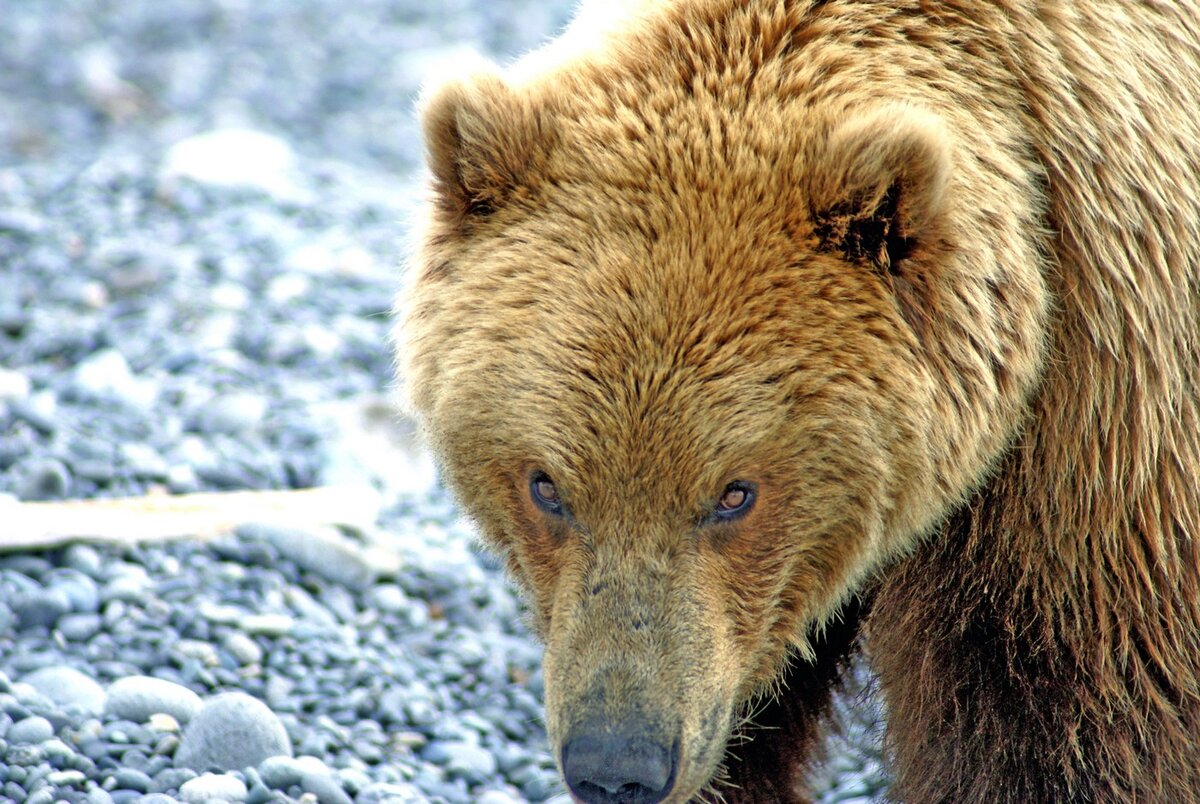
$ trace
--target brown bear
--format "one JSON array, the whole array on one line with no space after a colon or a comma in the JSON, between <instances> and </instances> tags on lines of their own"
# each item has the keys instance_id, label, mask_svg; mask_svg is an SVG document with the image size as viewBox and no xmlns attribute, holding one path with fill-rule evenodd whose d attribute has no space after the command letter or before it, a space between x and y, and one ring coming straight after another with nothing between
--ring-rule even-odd
<instances>
[{"instance_id":1,"label":"brown bear","mask_svg":"<svg viewBox=\"0 0 1200 804\"><path fill-rule=\"evenodd\" d=\"M408 393L450 484L526 593L544 648L549 743L572 795L581 802L802 801L838 684L851 657L865 656L884 696L894 799L916 802L1200 801L1200 4L1192 0L630 0L586 9L563 39L505 73L483 69L446 82L424 100L423 121L433 184L429 219L403 301L397 351Z\"/></svg>"}]
</instances>

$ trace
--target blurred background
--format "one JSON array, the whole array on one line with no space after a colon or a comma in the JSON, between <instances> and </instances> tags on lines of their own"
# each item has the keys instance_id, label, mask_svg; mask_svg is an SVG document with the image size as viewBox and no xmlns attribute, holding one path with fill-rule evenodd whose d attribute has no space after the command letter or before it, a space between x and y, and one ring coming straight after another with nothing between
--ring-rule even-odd
<instances>
[{"instance_id":1,"label":"blurred background","mask_svg":"<svg viewBox=\"0 0 1200 804\"><path fill-rule=\"evenodd\" d=\"M504 62L544 41L569 19L569 2L363 0L11 0L0 20L0 800L170 803L174 801L540 802L562 795L541 724L540 651L523 624L519 602L436 481L436 471L390 403L389 307L401 282L408 227L422 194L421 147L412 105L422 83L474 51ZM4 519L22 502L199 492L298 489L346 482L378 490L382 507L359 529L245 527L218 539L4 551ZM882 790L874 709L849 717L822 782L825 801L868 801ZM866 681L847 700L866 699Z\"/></svg>"}]
</instances>

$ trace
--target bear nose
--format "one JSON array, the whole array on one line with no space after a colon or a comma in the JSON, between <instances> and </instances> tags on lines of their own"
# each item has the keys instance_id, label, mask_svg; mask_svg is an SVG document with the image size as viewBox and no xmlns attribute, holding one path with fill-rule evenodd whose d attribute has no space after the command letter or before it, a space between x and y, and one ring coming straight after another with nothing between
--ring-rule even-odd
<instances>
[{"instance_id":1,"label":"bear nose","mask_svg":"<svg viewBox=\"0 0 1200 804\"><path fill-rule=\"evenodd\" d=\"M596 730L576 734L567 741L562 750L564 778L572 793L585 804L656 804L666 798L673 786L675 774L675 752L644 736L605 730Z\"/></svg>"}]
</instances>

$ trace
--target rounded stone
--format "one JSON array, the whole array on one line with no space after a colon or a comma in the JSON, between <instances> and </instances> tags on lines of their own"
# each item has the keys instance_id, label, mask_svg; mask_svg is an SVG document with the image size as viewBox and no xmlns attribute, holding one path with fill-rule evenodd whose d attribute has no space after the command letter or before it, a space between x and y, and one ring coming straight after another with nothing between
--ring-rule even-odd
<instances>
[{"instance_id":1,"label":"rounded stone","mask_svg":"<svg viewBox=\"0 0 1200 804\"><path fill-rule=\"evenodd\" d=\"M16 594L11 604L12 611L16 616L20 628L53 627L71 608L71 600L64 591L56 589L43 589L39 588Z\"/></svg>"},{"instance_id":2,"label":"rounded stone","mask_svg":"<svg viewBox=\"0 0 1200 804\"><path fill-rule=\"evenodd\" d=\"M65 639L75 642L81 642L86 641L95 635L102 626L102 618L96 614L68 614L60 619L56 626Z\"/></svg>"},{"instance_id":3,"label":"rounded stone","mask_svg":"<svg viewBox=\"0 0 1200 804\"><path fill-rule=\"evenodd\" d=\"M248 792L245 783L233 775L206 773L184 783L179 789L179 800L188 804L204 804L216 801L238 802L245 801Z\"/></svg>"},{"instance_id":4,"label":"rounded stone","mask_svg":"<svg viewBox=\"0 0 1200 804\"><path fill-rule=\"evenodd\" d=\"M320 804L353 804L353 799L346 793L337 777L328 772L325 773L304 773L299 784L304 791L315 796Z\"/></svg>"},{"instance_id":5,"label":"rounded stone","mask_svg":"<svg viewBox=\"0 0 1200 804\"><path fill-rule=\"evenodd\" d=\"M463 741L448 742L431 744L428 753L437 754L437 759L444 759L444 764L448 772L462 777L471 783L481 783L494 776L497 771L497 762L491 752L478 745ZM432 750L438 746L440 751Z\"/></svg>"},{"instance_id":6,"label":"rounded stone","mask_svg":"<svg viewBox=\"0 0 1200 804\"><path fill-rule=\"evenodd\" d=\"M72 488L72 474L63 462L52 458L36 458L21 464L18 470L20 479L16 490L18 498L27 501L41 501L65 498Z\"/></svg>"},{"instance_id":7,"label":"rounded stone","mask_svg":"<svg viewBox=\"0 0 1200 804\"><path fill-rule=\"evenodd\" d=\"M105 710L110 715L140 723L148 721L152 715L163 713L170 715L180 723L188 723L203 706L200 697L188 687L163 679L147 676L129 676L115 681L109 685Z\"/></svg>"},{"instance_id":8,"label":"rounded stone","mask_svg":"<svg viewBox=\"0 0 1200 804\"><path fill-rule=\"evenodd\" d=\"M257 765L268 757L292 754L292 746L286 730L279 718L260 700L241 692L231 692L218 695L206 702L192 719L185 732L175 756L175 766L204 770L210 769L231 770Z\"/></svg>"},{"instance_id":9,"label":"rounded stone","mask_svg":"<svg viewBox=\"0 0 1200 804\"><path fill-rule=\"evenodd\" d=\"M67 548L64 554L64 564L69 567L85 574L94 579L99 578L104 568L103 562L98 552L92 547L86 544L76 543Z\"/></svg>"},{"instance_id":10,"label":"rounded stone","mask_svg":"<svg viewBox=\"0 0 1200 804\"><path fill-rule=\"evenodd\" d=\"M53 738L55 731L49 720L39 716L35 716L22 719L13 724L8 730L6 738L10 743L19 744L36 744L44 742Z\"/></svg>"},{"instance_id":11,"label":"rounded stone","mask_svg":"<svg viewBox=\"0 0 1200 804\"><path fill-rule=\"evenodd\" d=\"M273 789L282 790L299 783L306 774L312 775L329 774L330 770L320 758L309 756L275 756L266 759L258 765L257 771L264 784Z\"/></svg>"},{"instance_id":12,"label":"rounded stone","mask_svg":"<svg viewBox=\"0 0 1200 804\"><path fill-rule=\"evenodd\" d=\"M50 666L33 672L22 678L22 682L28 685L55 704L63 708L72 707L91 714L98 714L103 711L106 697L104 689L92 678L69 666Z\"/></svg>"},{"instance_id":13,"label":"rounded stone","mask_svg":"<svg viewBox=\"0 0 1200 804\"><path fill-rule=\"evenodd\" d=\"M265 396L249 392L231 392L213 400L197 414L194 424L199 431L211 434L235 435L252 431L261 426L269 411L269 402Z\"/></svg>"},{"instance_id":14,"label":"rounded stone","mask_svg":"<svg viewBox=\"0 0 1200 804\"><path fill-rule=\"evenodd\" d=\"M247 635L239 631L232 631L223 639L222 643L226 650L242 665L252 665L260 663L263 658L263 650L254 640Z\"/></svg>"},{"instance_id":15,"label":"rounded stone","mask_svg":"<svg viewBox=\"0 0 1200 804\"><path fill-rule=\"evenodd\" d=\"M70 602L72 611L79 613L95 613L100 607L99 590L95 581L84 572L70 568L58 568L47 574L44 582L51 591L58 590L65 594Z\"/></svg>"},{"instance_id":16,"label":"rounded stone","mask_svg":"<svg viewBox=\"0 0 1200 804\"><path fill-rule=\"evenodd\" d=\"M118 768L113 775L114 782L117 789L135 790L144 793L151 792L152 782L151 777L143 771L132 768Z\"/></svg>"}]
</instances>

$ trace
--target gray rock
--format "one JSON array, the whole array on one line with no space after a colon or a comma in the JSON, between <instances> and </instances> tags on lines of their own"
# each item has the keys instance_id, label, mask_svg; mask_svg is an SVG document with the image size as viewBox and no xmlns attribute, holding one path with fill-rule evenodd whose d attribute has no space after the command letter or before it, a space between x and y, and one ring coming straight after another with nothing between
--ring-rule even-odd
<instances>
[{"instance_id":1,"label":"gray rock","mask_svg":"<svg viewBox=\"0 0 1200 804\"><path fill-rule=\"evenodd\" d=\"M140 723L149 720L152 714L161 713L169 714L182 725L188 723L202 707L202 701L196 693L184 686L164 679L146 676L131 676L115 680L108 688L105 709L106 714Z\"/></svg>"},{"instance_id":2,"label":"gray rock","mask_svg":"<svg viewBox=\"0 0 1200 804\"><path fill-rule=\"evenodd\" d=\"M418 788L406 783L375 783L362 790L356 798L357 804L425 804L429 799Z\"/></svg>"},{"instance_id":3,"label":"gray rock","mask_svg":"<svg viewBox=\"0 0 1200 804\"><path fill-rule=\"evenodd\" d=\"M342 787L338 778L331 773L305 773L301 779L300 785L303 790L316 796L320 804L353 804L353 800Z\"/></svg>"},{"instance_id":4,"label":"gray rock","mask_svg":"<svg viewBox=\"0 0 1200 804\"><path fill-rule=\"evenodd\" d=\"M95 581L85 573L71 568L57 568L45 576L44 583L52 590L61 590L70 600L72 611L80 613L94 613L98 611L100 606L99 590Z\"/></svg>"},{"instance_id":5,"label":"gray rock","mask_svg":"<svg viewBox=\"0 0 1200 804\"><path fill-rule=\"evenodd\" d=\"M205 773L183 784L179 790L179 799L186 804L203 804L216 801L238 802L245 801L248 791L244 782L231 774L218 774Z\"/></svg>"},{"instance_id":6,"label":"gray rock","mask_svg":"<svg viewBox=\"0 0 1200 804\"><path fill-rule=\"evenodd\" d=\"M19 498L26 501L40 501L65 498L72 489L72 474L63 462L53 458L35 458L21 464L18 470L19 481L16 493Z\"/></svg>"},{"instance_id":7,"label":"gray rock","mask_svg":"<svg viewBox=\"0 0 1200 804\"><path fill-rule=\"evenodd\" d=\"M44 233L47 228L47 222L45 218L29 210L18 208L0 209L0 233L11 235L19 235L31 239Z\"/></svg>"},{"instance_id":8,"label":"gray rock","mask_svg":"<svg viewBox=\"0 0 1200 804\"><path fill-rule=\"evenodd\" d=\"M444 758L444 765L448 772L462 777L471 783L482 783L495 775L497 771L496 759L490 751L474 743L463 741L444 742L436 741L427 748L427 756L435 756L439 759Z\"/></svg>"},{"instance_id":9,"label":"gray rock","mask_svg":"<svg viewBox=\"0 0 1200 804\"><path fill-rule=\"evenodd\" d=\"M253 431L260 428L269 410L269 402L265 396L249 392L233 392L218 397L210 402L197 412L192 425L202 433L234 435Z\"/></svg>"},{"instance_id":10,"label":"gray rock","mask_svg":"<svg viewBox=\"0 0 1200 804\"><path fill-rule=\"evenodd\" d=\"M88 793L87 797L84 800L85 804L114 804L114 800L109 791L99 787L93 787Z\"/></svg>"},{"instance_id":11,"label":"gray rock","mask_svg":"<svg viewBox=\"0 0 1200 804\"><path fill-rule=\"evenodd\" d=\"M282 790L299 783L306 774L314 775L329 774L330 770L321 759L313 756L273 756L262 761L257 767L257 771L263 783L272 789Z\"/></svg>"},{"instance_id":12,"label":"gray rock","mask_svg":"<svg viewBox=\"0 0 1200 804\"><path fill-rule=\"evenodd\" d=\"M115 601L121 601L133 603L140 603L144 601L150 583L147 577L134 574L122 574L107 582L101 589L100 593L101 601L106 604Z\"/></svg>"},{"instance_id":13,"label":"gray rock","mask_svg":"<svg viewBox=\"0 0 1200 804\"><path fill-rule=\"evenodd\" d=\"M32 794L25 800L25 804L53 804L59 798L54 787L50 785L46 785Z\"/></svg>"},{"instance_id":14,"label":"gray rock","mask_svg":"<svg viewBox=\"0 0 1200 804\"><path fill-rule=\"evenodd\" d=\"M167 462L158 451L147 444L139 442L130 442L120 445L120 455L125 464L132 473L138 477L159 480L168 478L170 468Z\"/></svg>"},{"instance_id":15,"label":"gray rock","mask_svg":"<svg viewBox=\"0 0 1200 804\"><path fill-rule=\"evenodd\" d=\"M385 583L374 586L367 592L366 601L370 606L382 612L389 613L404 613L413 603L398 585Z\"/></svg>"},{"instance_id":16,"label":"gray rock","mask_svg":"<svg viewBox=\"0 0 1200 804\"><path fill-rule=\"evenodd\" d=\"M175 756L175 766L204 770L209 769L232 770L260 764L267 757L292 754L292 747L287 732L279 718L261 701L242 692L231 692L218 695L205 703L189 724Z\"/></svg>"},{"instance_id":17,"label":"gray rock","mask_svg":"<svg viewBox=\"0 0 1200 804\"><path fill-rule=\"evenodd\" d=\"M226 650L242 665L252 665L260 663L263 658L263 650L252 638L239 631L232 631L227 634L222 643Z\"/></svg>"},{"instance_id":18,"label":"gray rock","mask_svg":"<svg viewBox=\"0 0 1200 804\"><path fill-rule=\"evenodd\" d=\"M152 406L158 392L154 383L134 375L124 355L116 349L106 348L93 353L75 367L71 388L76 395L85 400L108 400L115 401L137 410L147 410Z\"/></svg>"},{"instance_id":19,"label":"gray rock","mask_svg":"<svg viewBox=\"0 0 1200 804\"><path fill-rule=\"evenodd\" d=\"M101 617L96 614L69 614L62 617L57 624L57 630L68 640L75 642L83 642L89 640L101 629L103 622Z\"/></svg>"},{"instance_id":20,"label":"gray rock","mask_svg":"<svg viewBox=\"0 0 1200 804\"><path fill-rule=\"evenodd\" d=\"M143 771L133 768L116 768L113 778L118 789L134 790L143 793L150 793L153 782L150 776Z\"/></svg>"},{"instance_id":21,"label":"gray rock","mask_svg":"<svg viewBox=\"0 0 1200 804\"><path fill-rule=\"evenodd\" d=\"M21 628L52 627L71 609L71 600L64 591L56 589L35 589L17 594L10 605Z\"/></svg>"},{"instance_id":22,"label":"gray rock","mask_svg":"<svg viewBox=\"0 0 1200 804\"><path fill-rule=\"evenodd\" d=\"M91 714L98 714L103 711L106 697L104 689L92 678L69 666L51 666L30 673L20 680L54 703L62 707L72 707Z\"/></svg>"},{"instance_id":23,"label":"gray rock","mask_svg":"<svg viewBox=\"0 0 1200 804\"><path fill-rule=\"evenodd\" d=\"M0 367L0 402L10 402L24 400L31 394L31 382L25 374L17 370Z\"/></svg>"},{"instance_id":24,"label":"gray rock","mask_svg":"<svg viewBox=\"0 0 1200 804\"><path fill-rule=\"evenodd\" d=\"M55 731L50 721L42 717L36 716L22 719L12 725L5 736L9 742L17 744L38 744L53 738Z\"/></svg>"},{"instance_id":25,"label":"gray rock","mask_svg":"<svg viewBox=\"0 0 1200 804\"><path fill-rule=\"evenodd\" d=\"M476 804L521 804L521 800L506 792L498 790L490 790L482 793L475 799Z\"/></svg>"},{"instance_id":26,"label":"gray rock","mask_svg":"<svg viewBox=\"0 0 1200 804\"><path fill-rule=\"evenodd\" d=\"M291 632L294 626L294 619L288 615L265 613L263 614L249 614L242 617L239 621L239 625L242 630L249 634L277 637L283 636Z\"/></svg>"},{"instance_id":27,"label":"gray rock","mask_svg":"<svg viewBox=\"0 0 1200 804\"><path fill-rule=\"evenodd\" d=\"M282 557L290 559L303 569L353 590L367 589L374 581L377 573L356 545L333 528L305 531L258 524L252 524L238 529L238 535L244 538L266 540L276 548Z\"/></svg>"},{"instance_id":28,"label":"gray rock","mask_svg":"<svg viewBox=\"0 0 1200 804\"><path fill-rule=\"evenodd\" d=\"M76 770L61 770L50 773L45 777L47 782L54 787L77 786L83 785L87 781L87 777L83 772Z\"/></svg>"}]
</instances>

